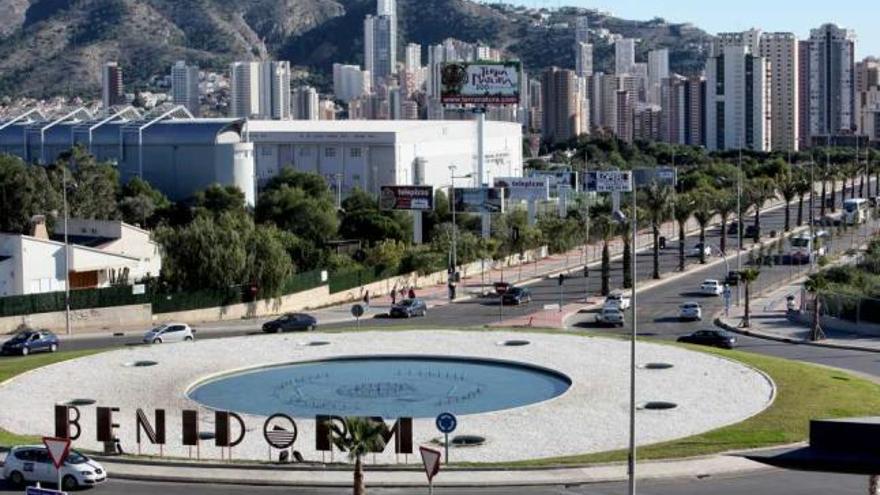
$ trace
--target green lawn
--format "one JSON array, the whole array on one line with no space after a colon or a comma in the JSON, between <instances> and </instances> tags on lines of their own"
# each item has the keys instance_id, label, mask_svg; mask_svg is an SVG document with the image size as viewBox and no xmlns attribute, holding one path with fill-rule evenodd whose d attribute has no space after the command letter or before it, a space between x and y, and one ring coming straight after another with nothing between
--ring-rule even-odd
<instances>
[{"instance_id":1,"label":"green lawn","mask_svg":"<svg viewBox=\"0 0 880 495\"><path fill-rule=\"evenodd\" d=\"M772 357L737 351L727 351L687 346L693 349L734 359L760 369L772 377L777 387L777 396L773 404L765 411L743 422L687 438L642 447L638 449L638 459L660 459L699 456L734 450L764 447L800 442L808 439L809 419L876 415L880 408L880 385L858 377L826 368ZM621 450L609 452L520 462L506 465L512 467L528 467L626 461L628 452Z\"/></svg>"},{"instance_id":2,"label":"green lawn","mask_svg":"<svg viewBox=\"0 0 880 495\"><path fill-rule=\"evenodd\" d=\"M25 357L7 357L0 359L0 384L18 375L37 368L64 361L81 357L92 355L104 351L102 350L85 350L81 351L64 351L52 354L36 354ZM0 429L0 445L9 446L24 443L31 443L40 441L38 437L31 437L16 435Z\"/></svg>"}]
</instances>

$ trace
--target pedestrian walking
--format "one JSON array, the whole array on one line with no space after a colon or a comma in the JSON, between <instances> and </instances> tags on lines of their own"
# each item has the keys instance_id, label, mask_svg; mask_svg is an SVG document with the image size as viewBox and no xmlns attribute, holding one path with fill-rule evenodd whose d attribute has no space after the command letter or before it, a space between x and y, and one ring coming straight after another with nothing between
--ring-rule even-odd
<instances>
[{"instance_id":1,"label":"pedestrian walking","mask_svg":"<svg viewBox=\"0 0 880 495\"><path fill-rule=\"evenodd\" d=\"M367 292L366 290L363 297L363 301L366 306L369 306L370 304L370 294L368 289Z\"/></svg>"},{"instance_id":2,"label":"pedestrian walking","mask_svg":"<svg viewBox=\"0 0 880 495\"><path fill-rule=\"evenodd\" d=\"M397 295L397 286L395 285L390 294L391 300L392 305L396 305Z\"/></svg>"},{"instance_id":3,"label":"pedestrian walking","mask_svg":"<svg viewBox=\"0 0 880 495\"><path fill-rule=\"evenodd\" d=\"M416 294L414 288L415 287L410 287L409 291L408 296L410 299L414 299L416 298Z\"/></svg>"}]
</instances>

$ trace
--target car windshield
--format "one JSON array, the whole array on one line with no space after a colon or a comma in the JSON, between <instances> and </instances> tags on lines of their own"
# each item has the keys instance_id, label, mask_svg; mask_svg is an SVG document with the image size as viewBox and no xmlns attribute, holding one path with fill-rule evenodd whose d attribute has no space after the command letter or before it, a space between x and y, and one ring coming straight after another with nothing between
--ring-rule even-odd
<instances>
[{"instance_id":1,"label":"car windshield","mask_svg":"<svg viewBox=\"0 0 880 495\"><path fill-rule=\"evenodd\" d=\"M686 303L681 306L683 310L684 309L695 309L699 308L699 305L695 303Z\"/></svg>"},{"instance_id":2,"label":"car windshield","mask_svg":"<svg viewBox=\"0 0 880 495\"><path fill-rule=\"evenodd\" d=\"M79 452L71 449L65 463L74 465L81 464L88 462L88 458Z\"/></svg>"},{"instance_id":3,"label":"car windshield","mask_svg":"<svg viewBox=\"0 0 880 495\"><path fill-rule=\"evenodd\" d=\"M513 288L509 290L508 293L512 295L517 295L523 292L523 289L519 288Z\"/></svg>"},{"instance_id":4,"label":"car windshield","mask_svg":"<svg viewBox=\"0 0 880 495\"><path fill-rule=\"evenodd\" d=\"M399 304L402 306L411 306L415 304L415 300L408 299L403 301Z\"/></svg>"},{"instance_id":5,"label":"car windshield","mask_svg":"<svg viewBox=\"0 0 880 495\"><path fill-rule=\"evenodd\" d=\"M167 329L168 325L160 325L151 329L151 332L156 333L158 333Z\"/></svg>"},{"instance_id":6,"label":"car windshield","mask_svg":"<svg viewBox=\"0 0 880 495\"><path fill-rule=\"evenodd\" d=\"M35 334L35 332L29 331L23 331L18 333L10 340L15 341L21 341L29 339L31 336Z\"/></svg>"}]
</instances>

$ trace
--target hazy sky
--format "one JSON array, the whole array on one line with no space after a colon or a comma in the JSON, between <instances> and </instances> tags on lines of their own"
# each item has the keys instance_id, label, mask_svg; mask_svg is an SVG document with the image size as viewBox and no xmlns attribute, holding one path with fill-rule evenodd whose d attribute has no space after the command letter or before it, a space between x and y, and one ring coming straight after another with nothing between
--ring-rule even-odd
<instances>
[{"instance_id":1,"label":"hazy sky","mask_svg":"<svg viewBox=\"0 0 880 495\"><path fill-rule=\"evenodd\" d=\"M620 17L634 19L648 19L659 16L671 21L690 22L711 33L726 31L739 31L754 27L767 31L778 31L793 32L801 38L808 37L810 29L829 21L857 31L857 58L871 55L880 56L880 4L877 0L840 0L834 1L800 0L731 0L723 1L687 0L512 0L516 3L540 7L579 6L609 11Z\"/></svg>"}]
</instances>

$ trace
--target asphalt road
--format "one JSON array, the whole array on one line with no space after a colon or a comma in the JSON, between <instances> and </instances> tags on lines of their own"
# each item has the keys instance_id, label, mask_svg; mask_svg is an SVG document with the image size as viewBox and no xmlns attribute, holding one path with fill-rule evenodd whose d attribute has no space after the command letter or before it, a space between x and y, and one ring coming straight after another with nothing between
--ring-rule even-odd
<instances>
[{"instance_id":1,"label":"asphalt road","mask_svg":"<svg viewBox=\"0 0 880 495\"><path fill-rule=\"evenodd\" d=\"M783 495L808 495L812 494L861 495L867 492L867 477L859 476L769 470L732 477L712 477L640 482L637 493L644 495L748 495L764 494ZM223 485L202 485L134 482L117 480L112 480L97 488L83 493L92 493L99 495L270 495L278 494L295 495L346 495L351 493L351 489L290 488ZM625 493L627 487L626 483L601 483L585 485L515 488L487 488L435 489L434 494L439 495L619 495ZM414 489L392 489L368 488L369 495L400 495L427 494L427 486L424 490ZM9 488L0 482L0 493L21 493L21 490ZM369 471L366 476L369 484Z\"/></svg>"}]
</instances>

